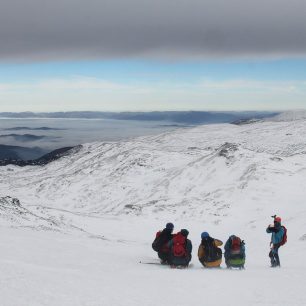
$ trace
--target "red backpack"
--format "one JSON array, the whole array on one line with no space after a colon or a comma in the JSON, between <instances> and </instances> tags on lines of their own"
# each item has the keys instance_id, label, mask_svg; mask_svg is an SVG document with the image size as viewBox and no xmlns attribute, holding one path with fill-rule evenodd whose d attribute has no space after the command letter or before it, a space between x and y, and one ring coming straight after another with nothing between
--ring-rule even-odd
<instances>
[{"instance_id":1,"label":"red backpack","mask_svg":"<svg viewBox=\"0 0 306 306\"><path fill-rule=\"evenodd\" d=\"M231 239L231 253L234 254L240 254L241 250L241 239L238 237L236 236Z\"/></svg>"},{"instance_id":2,"label":"red backpack","mask_svg":"<svg viewBox=\"0 0 306 306\"><path fill-rule=\"evenodd\" d=\"M173 241L172 254L176 257L184 257L187 255L186 246L186 237L184 236L180 233L178 233L178 234L174 236Z\"/></svg>"},{"instance_id":3,"label":"red backpack","mask_svg":"<svg viewBox=\"0 0 306 306\"><path fill-rule=\"evenodd\" d=\"M281 227L284 229L284 233L281 243L280 241L280 246L281 246L287 243L287 228L284 226Z\"/></svg>"}]
</instances>

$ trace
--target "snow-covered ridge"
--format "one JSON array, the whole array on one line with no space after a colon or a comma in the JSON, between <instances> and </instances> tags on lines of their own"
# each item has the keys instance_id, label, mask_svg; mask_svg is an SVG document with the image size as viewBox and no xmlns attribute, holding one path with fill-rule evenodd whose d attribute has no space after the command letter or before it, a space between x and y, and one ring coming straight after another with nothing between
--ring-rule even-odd
<instances>
[{"instance_id":1,"label":"snow-covered ridge","mask_svg":"<svg viewBox=\"0 0 306 306\"><path fill-rule=\"evenodd\" d=\"M31 205L27 208L23 206L19 199L8 196L0 197L0 226L10 227L18 229L23 228L31 229L41 231L48 231L68 234L77 233L75 234L98 239L105 239L103 236L90 233L77 225L71 216L71 212L67 211L56 210L46 207L43 205Z\"/></svg>"},{"instance_id":2,"label":"snow-covered ridge","mask_svg":"<svg viewBox=\"0 0 306 306\"><path fill-rule=\"evenodd\" d=\"M306 118L306 110L289 110L291 111L286 111L279 114L273 117L267 118L263 120L267 121L288 121L305 120Z\"/></svg>"},{"instance_id":3,"label":"snow-covered ridge","mask_svg":"<svg viewBox=\"0 0 306 306\"><path fill-rule=\"evenodd\" d=\"M17 198L13 198L9 196L4 197L0 197L0 216L3 223L4 219L8 224L18 227L18 226L36 228L40 228L47 229L56 228L56 223L50 219L45 218L37 215L32 212L28 209L22 206L20 202Z\"/></svg>"},{"instance_id":4,"label":"snow-covered ridge","mask_svg":"<svg viewBox=\"0 0 306 306\"><path fill-rule=\"evenodd\" d=\"M264 122L241 126L227 124L204 126L188 129L181 129L155 136L142 137L127 141L85 144L82 149L74 154L67 156L44 167L29 167L21 168L13 166L3 167L0 176L0 190L21 199L25 205L39 205L93 215L118 215L122 214L145 215L151 214L162 215L166 212L178 216L182 215L199 218L211 216L214 222L218 222L233 212L232 207L238 207L248 201L250 206L260 201L260 205L265 205L273 199L282 202L287 196L282 192L287 184L293 184L297 190L294 197L304 196L304 191L301 185L305 173L306 140L303 136L306 132L306 119L293 122Z\"/></svg>"}]
</instances>

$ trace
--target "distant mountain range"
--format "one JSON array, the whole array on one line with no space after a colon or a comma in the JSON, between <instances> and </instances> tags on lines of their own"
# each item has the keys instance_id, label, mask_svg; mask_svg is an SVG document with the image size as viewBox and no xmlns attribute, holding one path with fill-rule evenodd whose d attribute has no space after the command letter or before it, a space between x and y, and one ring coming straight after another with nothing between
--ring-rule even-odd
<instances>
[{"instance_id":1,"label":"distant mountain range","mask_svg":"<svg viewBox=\"0 0 306 306\"><path fill-rule=\"evenodd\" d=\"M119 113L111 112L70 112L38 113L28 112L16 113L10 112L0 113L0 118L22 119L33 118L50 118L57 119L61 118L90 119L102 119L161 122L161 126L173 126L178 127L205 124L228 123L245 124L277 115L279 113L265 112L218 112L188 111L180 112L176 111L158 112L123 112ZM0 165L12 164L25 165L30 165L41 164L42 160L40 158L51 151L34 146L30 147L24 147L22 143L44 140L54 140L58 136L35 135L27 133L16 134L21 131L40 131L59 130L61 129L43 126L37 127L28 127L22 126L5 128L1 129L7 133L0 133L0 141L6 142L12 139L17 142L17 146L13 143L3 144L0 145ZM68 144L62 144L64 148ZM53 152L49 153L54 156ZM8 133L9 130L13 133Z\"/></svg>"},{"instance_id":2,"label":"distant mountain range","mask_svg":"<svg viewBox=\"0 0 306 306\"><path fill-rule=\"evenodd\" d=\"M46 150L44 150L38 147L29 147L15 146L0 144L0 160L10 159L13 160L29 160L37 158L38 156L42 156L47 153Z\"/></svg>"},{"instance_id":3,"label":"distant mountain range","mask_svg":"<svg viewBox=\"0 0 306 306\"><path fill-rule=\"evenodd\" d=\"M48 137L44 135L40 135L24 134L3 134L5 135L0 135L0 139L4 138L4 139L8 138L12 138L16 140L16 141L25 142L30 142L40 140L45 138Z\"/></svg>"},{"instance_id":4,"label":"distant mountain range","mask_svg":"<svg viewBox=\"0 0 306 306\"><path fill-rule=\"evenodd\" d=\"M33 159L23 159L19 156L28 152L32 153L33 148L16 147L10 146L0 145L0 166L13 165L21 166L38 165L42 166L47 164L60 158L68 154L73 150L74 154L83 146L71 147L67 147L58 149L44 155L39 158ZM37 149L40 150L42 149Z\"/></svg>"},{"instance_id":5,"label":"distant mountain range","mask_svg":"<svg viewBox=\"0 0 306 306\"><path fill-rule=\"evenodd\" d=\"M20 131L24 130L35 131L51 131L64 130L62 129L46 127L30 128L32 127L14 127L12 128L6 128L2 130L7 131Z\"/></svg>"},{"instance_id":6,"label":"distant mountain range","mask_svg":"<svg viewBox=\"0 0 306 306\"><path fill-rule=\"evenodd\" d=\"M25 112L18 113L10 112L4 112L0 113L0 118L54 118L98 119L132 120L143 121L161 121L193 125L217 123L228 123L243 119L258 119L275 116L279 112L259 112L255 111L251 112L218 112L196 111L168 111L162 112L158 111L150 112L110 112L74 111L72 112L47 112L43 113Z\"/></svg>"}]
</instances>

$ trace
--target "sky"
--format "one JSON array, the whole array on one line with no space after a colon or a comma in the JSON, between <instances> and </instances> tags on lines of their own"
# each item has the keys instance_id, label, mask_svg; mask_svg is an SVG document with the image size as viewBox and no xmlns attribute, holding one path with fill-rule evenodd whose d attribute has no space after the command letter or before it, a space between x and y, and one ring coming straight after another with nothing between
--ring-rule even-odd
<instances>
[{"instance_id":1,"label":"sky","mask_svg":"<svg viewBox=\"0 0 306 306\"><path fill-rule=\"evenodd\" d=\"M39 0L2 0L0 4L0 112L11 111L68 111L77 110L110 111L193 110L281 110L306 108L306 2L302 0L285 1L281 0L175 0L86 0L55 0L47 2Z\"/></svg>"}]
</instances>

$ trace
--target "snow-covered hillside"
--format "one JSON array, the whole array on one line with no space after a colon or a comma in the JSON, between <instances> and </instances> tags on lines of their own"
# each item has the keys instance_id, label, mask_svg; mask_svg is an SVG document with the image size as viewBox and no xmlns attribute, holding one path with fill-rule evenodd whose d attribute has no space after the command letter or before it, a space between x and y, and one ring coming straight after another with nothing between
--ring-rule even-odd
<instances>
[{"instance_id":1,"label":"snow-covered hillside","mask_svg":"<svg viewBox=\"0 0 306 306\"><path fill-rule=\"evenodd\" d=\"M84 144L80 150L45 166L26 167L8 166L0 168L0 223L1 229L0 248L2 253L0 260L0 295L4 297L5 305L27 306L42 305L181 305L202 304L204 300L206 305L305 305L306 301L303 285L306 274L305 254L306 250L306 120L285 120L259 122L241 126L226 124L204 126L182 129L155 136L147 136L127 141ZM235 232L247 241L247 270L242 272L232 271L204 271L197 260L196 255L200 232L205 230L224 241ZM149 262L157 261L150 246L155 232L168 221L174 222L177 230L184 227L190 229L190 237L194 243L193 266L185 271L174 271L163 266L139 264L139 261ZM281 215L288 229L289 242L281 251L282 269L270 270L267 254L269 250L269 236L264 232L273 214Z\"/></svg>"},{"instance_id":2,"label":"snow-covered hillside","mask_svg":"<svg viewBox=\"0 0 306 306\"><path fill-rule=\"evenodd\" d=\"M277 115L270 118L267 118L264 120L269 121L290 121L305 120L306 118L306 110L291 110L289 111L283 112Z\"/></svg>"}]
</instances>

